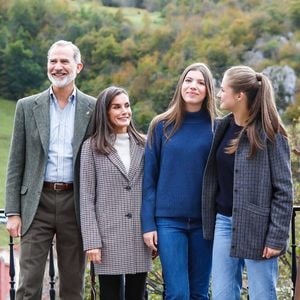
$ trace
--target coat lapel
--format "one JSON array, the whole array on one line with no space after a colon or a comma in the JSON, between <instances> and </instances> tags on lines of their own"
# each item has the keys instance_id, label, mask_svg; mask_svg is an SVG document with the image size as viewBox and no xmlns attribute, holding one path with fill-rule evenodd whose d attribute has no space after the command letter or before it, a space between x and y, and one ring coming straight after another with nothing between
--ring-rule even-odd
<instances>
[{"instance_id":1,"label":"coat lapel","mask_svg":"<svg viewBox=\"0 0 300 300\"><path fill-rule=\"evenodd\" d=\"M75 119L74 127L73 148L73 155L74 161L75 161L82 143L86 134L87 129L93 109L93 108L80 91L77 88L77 93Z\"/></svg>"},{"instance_id":2,"label":"coat lapel","mask_svg":"<svg viewBox=\"0 0 300 300\"><path fill-rule=\"evenodd\" d=\"M114 148L108 156L109 160L116 166L123 175L124 177L128 178L128 175L124 165L119 156L116 150Z\"/></svg>"},{"instance_id":3,"label":"coat lapel","mask_svg":"<svg viewBox=\"0 0 300 300\"><path fill-rule=\"evenodd\" d=\"M131 159L129 171L128 174L123 163L120 158L115 149L108 155L108 157L112 163L116 166L123 175L125 177L130 181L132 181L132 180L139 169L142 162L143 157L144 149L136 143L132 136L131 138L130 136L130 153Z\"/></svg>"},{"instance_id":4,"label":"coat lapel","mask_svg":"<svg viewBox=\"0 0 300 300\"><path fill-rule=\"evenodd\" d=\"M144 148L137 144L135 140L134 140L132 136L130 139L130 148L131 162L129 171L128 176L130 180L132 180L137 172L139 170L140 170L144 154Z\"/></svg>"},{"instance_id":5,"label":"coat lapel","mask_svg":"<svg viewBox=\"0 0 300 300\"><path fill-rule=\"evenodd\" d=\"M220 142L224 135L224 133L228 127L232 118L232 114L230 114L221 119L217 119L215 125L216 123L216 128L214 134L212 145L211 147L207 165L215 164L216 162L215 156L216 156L217 147L218 147Z\"/></svg>"},{"instance_id":6,"label":"coat lapel","mask_svg":"<svg viewBox=\"0 0 300 300\"><path fill-rule=\"evenodd\" d=\"M37 126L41 141L42 146L46 155L48 152L49 147L50 125L50 115L49 111L50 109L49 104L50 106L49 99L49 90L47 90L43 92L35 99L36 104L34 108L33 109L33 113Z\"/></svg>"},{"instance_id":7,"label":"coat lapel","mask_svg":"<svg viewBox=\"0 0 300 300\"><path fill-rule=\"evenodd\" d=\"M211 149L211 153L216 153L216 149L224 135L224 133L228 127L232 119L233 115L231 114L228 115L222 119L218 120L218 125L217 125L213 140L212 148Z\"/></svg>"}]
</instances>

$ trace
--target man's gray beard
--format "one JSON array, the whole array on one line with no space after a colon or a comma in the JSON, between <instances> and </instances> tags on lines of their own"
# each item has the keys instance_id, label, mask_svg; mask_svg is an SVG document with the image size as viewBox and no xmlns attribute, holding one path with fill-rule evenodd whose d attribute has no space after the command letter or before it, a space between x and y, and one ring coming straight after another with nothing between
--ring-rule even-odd
<instances>
[{"instance_id":1,"label":"man's gray beard","mask_svg":"<svg viewBox=\"0 0 300 300\"><path fill-rule=\"evenodd\" d=\"M76 72L73 73L68 75L62 80L58 80L52 77L52 75L48 73L48 78L51 82L53 85L59 88L63 88L69 84L74 80L75 80L76 76Z\"/></svg>"}]
</instances>

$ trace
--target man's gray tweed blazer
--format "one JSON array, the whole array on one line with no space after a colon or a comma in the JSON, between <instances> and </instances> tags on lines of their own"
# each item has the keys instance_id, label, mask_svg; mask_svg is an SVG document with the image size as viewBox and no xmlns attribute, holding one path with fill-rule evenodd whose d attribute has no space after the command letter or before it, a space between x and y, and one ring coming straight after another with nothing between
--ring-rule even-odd
<instances>
[{"instance_id":1,"label":"man's gray tweed blazer","mask_svg":"<svg viewBox=\"0 0 300 300\"><path fill-rule=\"evenodd\" d=\"M235 154L233 190L232 233L231 252L231 256L235 257L253 259L262 259L263 250L265 246L276 249L282 249L282 254L285 250L289 234L289 229L292 211L293 193L290 160L290 152L287 139L277 133L276 140L274 144L267 140L266 136L262 133L261 138L267 145L263 150L259 150L252 159L247 159L249 148L249 143L246 134L242 138ZM218 188L217 180L216 151L221 140L233 117L231 114L218 121L213 142L206 168L203 182L202 205L202 213L204 237L212 241L214 234L216 212L215 201Z\"/></svg>"},{"instance_id":2,"label":"man's gray tweed blazer","mask_svg":"<svg viewBox=\"0 0 300 300\"><path fill-rule=\"evenodd\" d=\"M26 233L32 223L38 207L43 186L45 170L48 157L50 130L50 93L48 89L40 93L21 99L17 102L14 123L14 129L12 137L8 166L6 190L6 206L5 210L7 214L17 214L21 215L22 221L22 236ZM91 115L95 105L95 98L87 95L77 89L77 96L74 128L73 145L74 198L75 204L75 212L79 225L79 168L80 148L83 141L87 137Z\"/></svg>"},{"instance_id":3,"label":"man's gray tweed blazer","mask_svg":"<svg viewBox=\"0 0 300 300\"><path fill-rule=\"evenodd\" d=\"M81 156L80 181L80 197L81 219L81 227L83 240L84 250L101 248L102 258L102 264L95 264L95 274L131 274L150 271L151 265L151 250L144 244L141 230L140 213L142 193L142 184L144 160L144 147L136 143L132 136L130 138L130 150L131 162L129 171L127 174L125 167L116 151L112 151L109 155L102 155L96 152L91 146L89 138L83 145Z\"/></svg>"}]
</instances>

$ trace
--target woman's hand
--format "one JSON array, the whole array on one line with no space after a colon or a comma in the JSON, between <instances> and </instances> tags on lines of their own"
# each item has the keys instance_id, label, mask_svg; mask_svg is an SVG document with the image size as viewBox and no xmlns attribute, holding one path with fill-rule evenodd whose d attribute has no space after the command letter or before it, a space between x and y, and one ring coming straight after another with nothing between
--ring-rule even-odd
<instances>
[{"instance_id":1,"label":"woman's hand","mask_svg":"<svg viewBox=\"0 0 300 300\"><path fill-rule=\"evenodd\" d=\"M157 236L157 231L151 231L153 232L148 232L144 234L143 233L143 238L146 245L153 251L157 252L157 241L158 243Z\"/></svg>"},{"instance_id":2,"label":"woman's hand","mask_svg":"<svg viewBox=\"0 0 300 300\"><path fill-rule=\"evenodd\" d=\"M265 258L269 259L270 258L275 257L273 256L278 256L281 252L281 250L271 248L267 247L265 247L263 253L262 257Z\"/></svg>"},{"instance_id":3,"label":"woman's hand","mask_svg":"<svg viewBox=\"0 0 300 300\"><path fill-rule=\"evenodd\" d=\"M99 264L102 262L101 251L101 249L97 248L99 249L91 249L86 251L87 257L89 261L92 261Z\"/></svg>"}]
</instances>

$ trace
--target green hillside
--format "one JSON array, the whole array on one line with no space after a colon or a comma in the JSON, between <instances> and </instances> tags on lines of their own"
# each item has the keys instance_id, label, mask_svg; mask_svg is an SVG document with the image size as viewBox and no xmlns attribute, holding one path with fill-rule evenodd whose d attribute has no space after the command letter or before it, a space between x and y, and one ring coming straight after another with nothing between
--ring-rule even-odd
<instances>
[{"instance_id":1,"label":"green hillside","mask_svg":"<svg viewBox=\"0 0 300 300\"><path fill-rule=\"evenodd\" d=\"M112 84L124 86L129 92L133 105L136 121L140 129L146 131L152 117L166 109L181 71L190 63L201 61L209 65L215 77L217 86L224 70L230 66L238 64L250 65L260 72L270 66L289 66L299 79L300 67L299 42L300 38L300 2L293 0L282 1L278 0L223 0L205 1L193 0L186 1L178 0L127 0L127 4L136 7L118 7L125 1L69 0L13 0L0 2L0 95L8 99L16 99L40 90L48 86L45 62L47 50L52 43L59 39L71 40L80 47L85 67L78 79L78 88L96 97L101 90ZM287 120L291 121L300 115L298 108L300 99L298 79L294 102Z\"/></svg>"},{"instance_id":2,"label":"green hillside","mask_svg":"<svg viewBox=\"0 0 300 300\"><path fill-rule=\"evenodd\" d=\"M4 208L5 181L6 175L6 170L8 154L11 135L13 124L13 119L15 107L15 102L2 99L0 99L0 208ZM8 236L4 225L0 225L0 246L8 244Z\"/></svg>"},{"instance_id":3,"label":"green hillside","mask_svg":"<svg viewBox=\"0 0 300 300\"><path fill-rule=\"evenodd\" d=\"M7 100L0 99L0 146L1 144L0 153L0 208L4 207L5 180L6 174L6 170L8 154L9 147L11 136L12 129L13 125L13 119L15 108L15 102Z\"/></svg>"}]
</instances>

